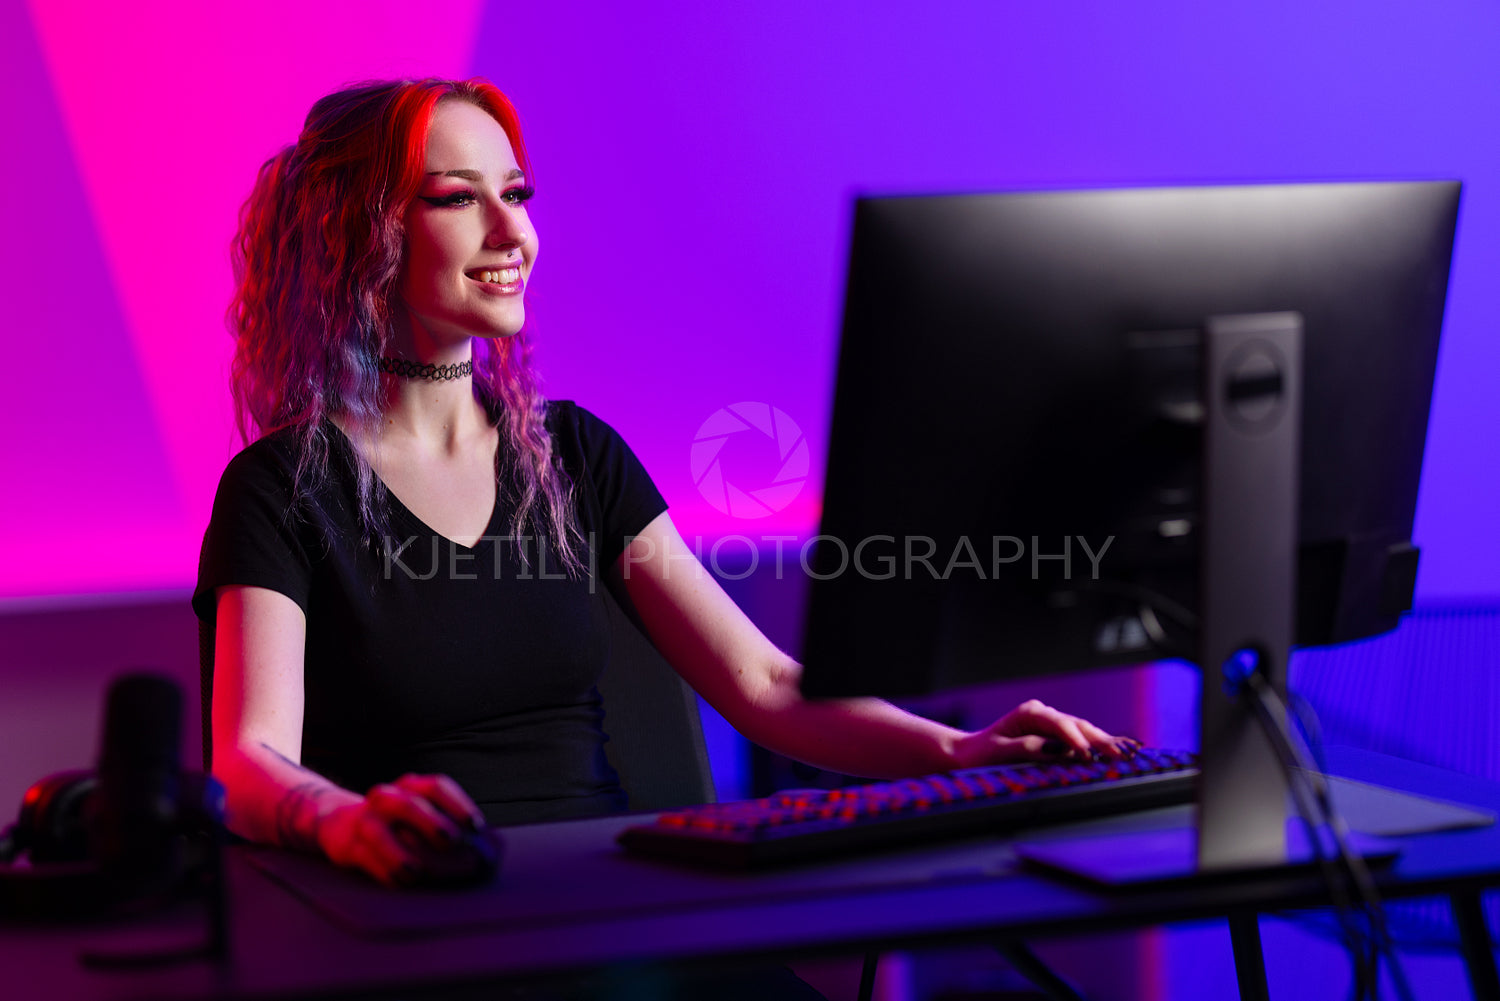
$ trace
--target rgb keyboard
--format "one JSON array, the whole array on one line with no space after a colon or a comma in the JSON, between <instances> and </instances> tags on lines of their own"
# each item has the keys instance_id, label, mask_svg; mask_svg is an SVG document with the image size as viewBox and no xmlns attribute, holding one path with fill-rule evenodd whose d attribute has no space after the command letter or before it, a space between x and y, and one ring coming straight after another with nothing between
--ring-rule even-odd
<instances>
[{"instance_id":1,"label":"rgb keyboard","mask_svg":"<svg viewBox=\"0 0 1500 1001\"><path fill-rule=\"evenodd\" d=\"M633 826L619 834L619 843L631 852L723 868L747 868L808 860L860 850L893 847L977 833L1006 833L1018 829L1192 802L1197 773L1196 756L1188 752L1142 749L1121 761L1006 765L960 770L918 778L825 790L790 790L757 800L712 804L660 814L653 823Z\"/></svg>"}]
</instances>

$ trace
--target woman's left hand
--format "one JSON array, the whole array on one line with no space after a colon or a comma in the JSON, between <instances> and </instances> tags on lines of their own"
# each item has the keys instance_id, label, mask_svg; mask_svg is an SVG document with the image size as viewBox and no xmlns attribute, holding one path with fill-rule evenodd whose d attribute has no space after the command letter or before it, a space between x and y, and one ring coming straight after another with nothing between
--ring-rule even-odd
<instances>
[{"instance_id":1,"label":"woman's left hand","mask_svg":"<svg viewBox=\"0 0 1500 1001\"><path fill-rule=\"evenodd\" d=\"M1062 712L1035 698L1021 704L985 729L967 734L956 742L955 753L961 767L973 767L1017 761L1120 759L1130 756L1141 744L1132 738L1111 735L1088 721Z\"/></svg>"}]
</instances>

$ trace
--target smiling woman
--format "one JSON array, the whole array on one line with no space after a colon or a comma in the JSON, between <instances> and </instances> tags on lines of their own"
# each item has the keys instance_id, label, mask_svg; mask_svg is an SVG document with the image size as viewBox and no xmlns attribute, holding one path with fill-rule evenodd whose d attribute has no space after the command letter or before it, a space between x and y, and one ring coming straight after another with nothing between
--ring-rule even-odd
<instances>
[{"instance_id":1,"label":"smiling woman","mask_svg":"<svg viewBox=\"0 0 1500 1001\"><path fill-rule=\"evenodd\" d=\"M194 608L216 631L212 769L225 785L230 828L252 839L316 852L394 884L430 878L470 827L565 819L618 811L627 804L606 758L597 682L609 653L601 582L635 614L681 676L747 737L793 757L855 775L899 777L1024 757L1127 753L1130 743L1033 700L976 733L951 729L872 699L807 702L797 689L801 666L769 643L692 557L644 468L610 426L574 404L543 400L531 369L524 294L539 247L526 207L534 191L516 114L506 98L484 81L362 84L317 102L298 141L263 166L236 239L233 389L248 446L225 470L204 544Z\"/></svg>"},{"instance_id":2,"label":"smiling woman","mask_svg":"<svg viewBox=\"0 0 1500 1001\"><path fill-rule=\"evenodd\" d=\"M407 262L397 290L407 308L396 323L396 349L412 355L445 354L468 355L470 337L509 337L521 331L524 321L523 287L536 259L537 241L524 205L533 196L505 130L488 113L466 101L440 102L432 115L425 160L426 169L417 198L412 200L403 220L407 239Z\"/></svg>"}]
</instances>

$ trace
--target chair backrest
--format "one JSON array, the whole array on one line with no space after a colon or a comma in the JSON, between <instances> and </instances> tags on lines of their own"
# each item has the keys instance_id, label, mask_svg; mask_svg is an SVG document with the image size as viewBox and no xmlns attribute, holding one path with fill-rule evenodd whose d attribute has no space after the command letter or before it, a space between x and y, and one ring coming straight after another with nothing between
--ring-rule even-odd
<instances>
[{"instance_id":1,"label":"chair backrest","mask_svg":"<svg viewBox=\"0 0 1500 1001\"><path fill-rule=\"evenodd\" d=\"M657 811L716 801L715 792L696 696L605 588L611 631L611 656L599 685L605 713L606 755L619 776L631 809Z\"/></svg>"},{"instance_id":2,"label":"chair backrest","mask_svg":"<svg viewBox=\"0 0 1500 1001\"><path fill-rule=\"evenodd\" d=\"M711 802L716 798L695 694L690 690L604 588L611 633L611 659L599 685L605 713L606 756L620 778L631 809L653 811ZM211 715L215 645L215 625L199 620L200 697L202 702L202 748L205 773L212 768L212 730Z\"/></svg>"}]
</instances>

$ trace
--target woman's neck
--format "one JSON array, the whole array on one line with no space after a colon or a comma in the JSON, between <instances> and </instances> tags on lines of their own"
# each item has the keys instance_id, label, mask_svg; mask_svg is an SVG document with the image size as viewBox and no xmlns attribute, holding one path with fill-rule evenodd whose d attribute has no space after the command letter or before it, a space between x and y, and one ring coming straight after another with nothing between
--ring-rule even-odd
<instances>
[{"instance_id":1,"label":"woman's neck","mask_svg":"<svg viewBox=\"0 0 1500 1001\"><path fill-rule=\"evenodd\" d=\"M425 449L453 451L474 440L476 436L490 434L490 425L485 410L473 393L472 372L448 378L439 378L472 363L472 342L466 338L458 342L442 343L418 329L406 317L399 317L386 356L413 364L409 366L396 366L406 374L381 374L383 395L380 437L398 436L410 439ZM411 374L412 367L431 366L440 370L436 375Z\"/></svg>"},{"instance_id":2,"label":"woman's neck","mask_svg":"<svg viewBox=\"0 0 1500 1001\"><path fill-rule=\"evenodd\" d=\"M425 447L447 451L457 448L477 435L489 434L490 426L483 407L473 394L472 375L446 381L435 381L389 375L381 375L386 397L382 408L380 433L383 438L397 435L413 439Z\"/></svg>"}]
</instances>

